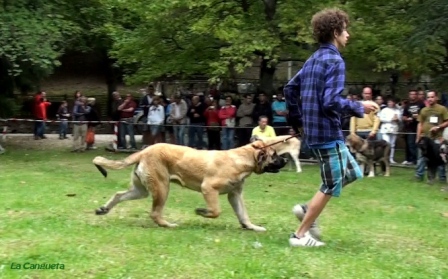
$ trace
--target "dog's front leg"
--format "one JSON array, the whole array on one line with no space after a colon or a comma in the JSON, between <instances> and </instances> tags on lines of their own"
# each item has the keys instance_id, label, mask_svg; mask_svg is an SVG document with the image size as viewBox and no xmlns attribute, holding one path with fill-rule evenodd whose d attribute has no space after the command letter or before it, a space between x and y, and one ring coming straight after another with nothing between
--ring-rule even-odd
<instances>
[{"instance_id":1,"label":"dog's front leg","mask_svg":"<svg viewBox=\"0 0 448 279\"><path fill-rule=\"evenodd\" d=\"M368 177L375 177L375 170L373 161L369 161L368 164L369 169L369 173Z\"/></svg>"},{"instance_id":2,"label":"dog's front leg","mask_svg":"<svg viewBox=\"0 0 448 279\"><path fill-rule=\"evenodd\" d=\"M252 224L249 219L242 195L242 187L238 187L238 188L229 193L228 194L228 200L232 207L242 227L242 228L259 232L263 232L267 230L263 227Z\"/></svg>"},{"instance_id":3,"label":"dog's front leg","mask_svg":"<svg viewBox=\"0 0 448 279\"><path fill-rule=\"evenodd\" d=\"M219 203L219 193L217 190L210 186L211 187L206 186L206 187L202 186L202 192L207 205L207 208L196 208L195 213L204 217L209 218L216 218L220 216L221 211Z\"/></svg>"}]
</instances>

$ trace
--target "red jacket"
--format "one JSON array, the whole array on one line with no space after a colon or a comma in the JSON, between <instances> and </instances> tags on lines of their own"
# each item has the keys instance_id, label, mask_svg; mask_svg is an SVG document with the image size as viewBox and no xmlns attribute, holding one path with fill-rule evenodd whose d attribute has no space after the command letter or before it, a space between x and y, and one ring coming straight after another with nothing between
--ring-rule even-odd
<instances>
[{"instance_id":1,"label":"red jacket","mask_svg":"<svg viewBox=\"0 0 448 279\"><path fill-rule=\"evenodd\" d=\"M39 119L47 120L47 107L52 103L48 102L41 102L36 109L36 113L35 116L38 120Z\"/></svg>"},{"instance_id":2,"label":"red jacket","mask_svg":"<svg viewBox=\"0 0 448 279\"><path fill-rule=\"evenodd\" d=\"M42 94L38 93L33 97L32 110L33 110L32 113L35 118L40 118L37 116L40 116L40 106L39 106L42 100Z\"/></svg>"},{"instance_id":3,"label":"red jacket","mask_svg":"<svg viewBox=\"0 0 448 279\"><path fill-rule=\"evenodd\" d=\"M218 115L221 121L221 125L224 127L226 127L226 119L234 119L236 115L236 107L233 105L229 105L231 106L223 106L219 111Z\"/></svg>"},{"instance_id":4,"label":"red jacket","mask_svg":"<svg viewBox=\"0 0 448 279\"><path fill-rule=\"evenodd\" d=\"M210 124L214 122L215 123L219 123L217 124L221 125L221 122L219 118L218 111L219 110L213 109L209 109L207 108L204 112L204 116L206 119L206 125L209 126L210 126Z\"/></svg>"}]
</instances>

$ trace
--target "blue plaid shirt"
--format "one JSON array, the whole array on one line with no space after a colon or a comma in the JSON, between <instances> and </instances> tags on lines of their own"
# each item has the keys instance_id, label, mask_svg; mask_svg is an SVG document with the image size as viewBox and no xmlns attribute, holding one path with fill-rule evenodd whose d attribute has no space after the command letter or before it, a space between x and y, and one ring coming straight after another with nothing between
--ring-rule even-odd
<instances>
[{"instance_id":1,"label":"blue plaid shirt","mask_svg":"<svg viewBox=\"0 0 448 279\"><path fill-rule=\"evenodd\" d=\"M342 132L341 115L346 114L363 117L364 109L361 103L345 99L341 96L345 83L345 64L337 48L331 44L323 44L305 63L302 68L287 84L284 89L284 95L288 105L290 117L302 120L305 140L311 148L326 148L335 146L337 141L344 141L344 137Z\"/></svg>"}]
</instances>

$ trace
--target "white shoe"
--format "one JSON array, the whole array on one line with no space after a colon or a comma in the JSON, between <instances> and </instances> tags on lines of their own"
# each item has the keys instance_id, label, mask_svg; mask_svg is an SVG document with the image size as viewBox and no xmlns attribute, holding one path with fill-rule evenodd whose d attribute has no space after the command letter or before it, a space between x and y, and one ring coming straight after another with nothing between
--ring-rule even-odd
<instances>
[{"instance_id":1,"label":"white shoe","mask_svg":"<svg viewBox=\"0 0 448 279\"><path fill-rule=\"evenodd\" d=\"M326 243L317 240L312 237L311 234L307 233L306 233L304 237L299 238L294 234L296 233L292 233L290 236L289 241L290 246L295 247L311 247L324 246L325 244Z\"/></svg>"},{"instance_id":2,"label":"white shoe","mask_svg":"<svg viewBox=\"0 0 448 279\"><path fill-rule=\"evenodd\" d=\"M305 205L297 204L298 205L294 206L292 211L298 219L301 223L306 213L306 209ZM321 234L320 230L316 221L314 222L313 222L309 230L309 233L315 238L319 240L321 239Z\"/></svg>"},{"instance_id":3,"label":"white shoe","mask_svg":"<svg viewBox=\"0 0 448 279\"><path fill-rule=\"evenodd\" d=\"M403 165L407 165L411 163L409 162L405 160L405 161L402 162Z\"/></svg>"},{"instance_id":4,"label":"white shoe","mask_svg":"<svg viewBox=\"0 0 448 279\"><path fill-rule=\"evenodd\" d=\"M390 160L391 165L392 164L396 164L397 163L393 160Z\"/></svg>"}]
</instances>

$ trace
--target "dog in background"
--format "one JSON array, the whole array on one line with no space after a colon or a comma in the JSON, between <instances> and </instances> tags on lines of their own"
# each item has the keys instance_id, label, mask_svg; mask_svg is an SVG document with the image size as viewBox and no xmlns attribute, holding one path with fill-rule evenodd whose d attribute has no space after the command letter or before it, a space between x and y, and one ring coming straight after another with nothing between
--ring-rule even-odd
<instances>
[{"instance_id":1,"label":"dog in background","mask_svg":"<svg viewBox=\"0 0 448 279\"><path fill-rule=\"evenodd\" d=\"M253 141L261 140L267 145L271 145L270 147L276 151L278 155L289 154L292 158L296 166L296 173L302 173L301 164L299 158L301 147L301 141L297 137L293 137L289 135L278 136L274 137L262 137L255 135L250 138L250 142L255 142Z\"/></svg>"},{"instance_id":2,"label":"dog in background","mask_svg":"<svg viewBox=\"0 0 448 279\"><path fill-rule=\"evenodd\" d=\"M260 174L270 170L282 168L286 165L285 160L277 154L273 148L269 147L262 141L256 141L241 147L223 151L197 150L189 147L163 143L154 144L121 160L111 160L98 156L93 159L93 163L106 178L107 174L105 168L118 170L134 165L129 190L117 192L105 205L96 210L97 215L107 214L114 206L123 201L141 199L151 195L153 200L152 209L150 216L156 224L162 227L173 227L178 226L164 219L162 214L168 195L171 181L187 189L202 193L207 206L206 208L199 208L195 210L196 214L208 218L217 218L220 214L219 195L226 194L229 201L242 227L246 229L257 231L266 231L264 227L254 225L249 219L244 202L242 192L245 179L253 173Z\"/></svg>"},{"instance_id":3,"label":"dog in background","mask_svg":"<svg viewBox=\"0 0 448 279\"><path fill-rule=\"evenodd\" d=\"M355 154L356 158L360 165L363 174L366 166L367 165L369 169L369 173L368 177L374 177L375 175L374 163L381 163L385 168L384 176L390 176L390 163L389 159L390 153L390 144L384 140L367 140L363 139L357 135L352 133L346 137L346 144L349 148L351 153Z\"/></svg>"},{"instance_id":4,"label":"dog in background","mask_svg":"<svg viewBox=\"0 0 448 279\"><path fill-rule=\"evenodd\" d=\"M438 167L446 164L447 144L444 140L440 145L433 140L424 136L420 138L417 144L418 148L420 148L422 155L422 157L426 160L426 164L428 173L428 183L432 184L436 176L437 169Z\"/></svg>"}]
</instances>

